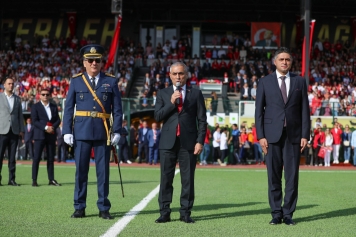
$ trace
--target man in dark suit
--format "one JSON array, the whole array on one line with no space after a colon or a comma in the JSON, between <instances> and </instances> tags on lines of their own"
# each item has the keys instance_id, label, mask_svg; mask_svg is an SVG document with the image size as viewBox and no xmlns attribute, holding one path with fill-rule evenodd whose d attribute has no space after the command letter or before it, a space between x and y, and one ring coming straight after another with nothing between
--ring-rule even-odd
<instances>
[{"instance_id":1,"label":"man in dark suit","mask_svg":"<svg viewBox=\"0 0 356 237\"><path fill-rule=\"evenodd\" d=\"M149 130L148 133L147 137L149 142L149 164L152 165L152 161L154 165L156 165L158 160L158 148L160 137L160 130L157 129L157 123L152 123L152 129Z\"/></svg>"},{"instance_id":2,"label":"man in dark suit","mask_svg":"<svg viewBox=\"0 0 356 237\"><path fill-rule=\"evenodd\" d=\"M170 205L172 201L174 170L178 159L181 175L182 190L180 198L180 220L186 223L194 223L194 221L190 216L194 201L194 176L197 157L202 151L206 132L207 121L205 104L202 92L198 89L186 87L188 69L184 63L176 62L170 68L170 75L173 85L167 88L160 90L157 96L157 101L154 115L156 122L163 122L163 126L161 130L161 138L159 143L161 176L160 183L160 188L158 201L161 215L155 222L160 223L170 222Z\"/></svg>"},{"instance_id":3,"label":"man in dark suit","mask_svg":"<svg viewBox=\"0 0 356 237\"><path fill-rule=\"evenodd\" d=\"M305 79L299 76L289 73L292 63L292 57L288 49L282 47L275 52L274 63L276 66L276 71L260 80L258 86L256 100L255 118L257 135L260 144L265 154L268 176L268 194L272 217L270 224L274 225L282 223L282 217L285 224L290 225L296 224L292 219L296 206L298 195L298 181L300 157L301 153L306 146L309 139L310 127L310 117L306 83ZM284 203L282 207L282 173L284 167L285 189Z\"/></svg>"},{"instance_id":4,"label":"man in dark suit","mask_svg":"<svg viewBox=\"0 0 356 237\"><path fill-rule=\"evenodd\" d=\"M147 126L147 122L143 120L142 125L142 129L141 127L138 131L138 163L141 163L142 161L142 151L146 160L146 162L147 164L149 159L148 148L148 139L147 137L149 129Z\"/></svg>"},{"instance_id":5,"label":"man in dark suit","mask_svg":"<svg viewBox=\"0 0 356 237\"><path fill-rule=\"evenodd\" d=\"M127 128L127 121L123 119L121 132L120 134L120 138L118 143L119 147L119 155L120 163L126 163L130 164L132 163L129 158L129 148L127 138L128 133Z\"/></svg>"},{"instance_id":6,"label":"man in dark suit","mask_svg":"<svg viewBox=\"0 0 356 237\"><path fill-rule=\"evenodd\" d=\"M33 144L34 142L33 137L34 125L33 127L31 118L27 118L23 142L25 145L25 151L24 160L28 160L27 159L28 154L30 156L29 159L33 160L34 156L34 148Z\"/></svg>"},{"instance_id":7,"label":"man in dark suit","mask_svg":"<svg viewBox=\"0 0 356 237\"><path fill-rule=\"evenodd\" d=\"M59 127L56 129L57 141L57 161L58 163L63 162L65 163L68 155L68 146L64 141L63 135L62 132L62 122Z\"/></svg>"},{"instance_id":8,"label":"man in dark suit","mask_svg":"<svg viewBox=\"0 0 356 237\"><path fill-rule=\"evenodd\" d=\"M240 100L251 100L251 89L246 82L245 85L244 83L241 89L240 98Z\"/></svg>"},{"instance_id":9,"label":"man in dark suit","mask_svg":"<svg viewBox=\"0 0 356 237\"><path fill-rule=\"evenodd\" d=\"M49 183L49 185L60 186L60 185L54 178L54 160L56 144L56 130L60 124L60 120L57 106L49 102L50 92L46 89L42 89L40 93L40 102L36 103L31 110L31 118L33 122L34 126L34 133L33 137L34 141L34 157L32 165L32 187L38 187L37 179L39 166L41 155L46 146L47 158L47 168Z\"/></svg>"},{"instance_id":10,"label":"man in dark suit","mask_svg":"<svg viewBox=\"0 0 356 237\"><path fill-rule=\"evenodd\" d=\"M15 186L21 186L15 182L16 174L16 161L15 157L17 145L18 145L19 137L23 137L24 129L23 116L22 111L21 100L18 96L13 93L15 80L12 78L6 78L3 85L4 87L4 92L0 94L0 121L1 119L0 128L0 187L2 178L1 174L3 159L6 148L8 152L8 158L9 180L8 185Z\"/></svg>"},{"instance_id":11,"label":"man in dark suit","mask_svg":"<svg viewBox=\"0 0 356 237\"><path fill-rule=\"evenodd\" d=\"M130 142L129 157L133 158L134 156L134 147L137 143L137 139L136 128L135 129L134 124L131 123L130 128Z\"/></svg>"}]
</instances>

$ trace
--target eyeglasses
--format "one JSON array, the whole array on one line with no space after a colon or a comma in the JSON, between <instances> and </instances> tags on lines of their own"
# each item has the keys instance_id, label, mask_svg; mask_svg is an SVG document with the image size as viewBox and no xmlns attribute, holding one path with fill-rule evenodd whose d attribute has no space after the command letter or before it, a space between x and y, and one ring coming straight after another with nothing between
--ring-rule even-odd
<instances>
[{"instance_id":1,"label":"eyeglasses","mask_svg":"<svg viewBox=\"0 0 356 237\"><path fill-rule=\"evenodd\" d=\"M100 63L101 61L101 59L87 59L84 61L88 61L90 64L94 62L95 60L96 63Z\"/></svg>"},{"instance_id":2,"label":"eyeglasses","mask_svg":"<svg viewBox=\"0 0 356 237\"><path fill-rule=\"evenodd\" d=\"M43 96L49 96L49 94L40 94Z\"/></svg>"}]
</instances>

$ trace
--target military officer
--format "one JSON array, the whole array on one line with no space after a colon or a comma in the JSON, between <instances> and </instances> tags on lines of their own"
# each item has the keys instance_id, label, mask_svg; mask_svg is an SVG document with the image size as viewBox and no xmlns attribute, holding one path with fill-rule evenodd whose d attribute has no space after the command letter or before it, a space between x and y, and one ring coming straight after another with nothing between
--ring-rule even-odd
<instances>
[{"instance_id":1,"label":"military officer","mask_svg":"<svg viewBox=\"0 0 356 237\"><path fill-rule=\"evenodd\" d=\"M81 48L80 53L83 57L83 63L86 71L73 76L66 99L63 122L63 127L64 141L69 145L74 147L76 168L74 198L74 207L75 211L71 217L74 218L81 218L85 216L88 176L91 149L94 149L96 168L98 195L97 206L99 210L99 217L106 219L113 219L109 212L111 204L108 198L109 192L109 165L111 145L116 145L120 137L120 131L122 127L122 112L121 99L117 79L112 75L101 72L102 64L102 55L104 51L103 46L91 44ZM109 120L112 114L113 120L112 126ZM113 134L110 141L111 133Z\"/></svg>"}]
</instances>

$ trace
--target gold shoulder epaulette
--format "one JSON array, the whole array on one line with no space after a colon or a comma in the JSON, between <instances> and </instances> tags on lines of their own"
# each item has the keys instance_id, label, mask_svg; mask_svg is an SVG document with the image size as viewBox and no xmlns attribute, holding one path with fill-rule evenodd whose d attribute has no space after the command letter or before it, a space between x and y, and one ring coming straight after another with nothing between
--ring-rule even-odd
<instances>
[{"instance_id":1,"label":"gold shoulder epaulette","mask_svg":"<svg viewBox=\"0 0 356 237\"><path fill-rule=\"evenodd\" d=\"M82 75L84 73L79 73L77 74L72 76L72 78L78 77Z\"/></svg>"},{"instance_id":2,"label":"gold shoulder epaulette","mask_svg":"<svg viewBox=\"0 0 356 237\"><path fill-rule=\"evenodd\" d=\"M109 73L105 73L105 75L111 77L115 78L115 76Z\"/></svg>"}]
</instances>

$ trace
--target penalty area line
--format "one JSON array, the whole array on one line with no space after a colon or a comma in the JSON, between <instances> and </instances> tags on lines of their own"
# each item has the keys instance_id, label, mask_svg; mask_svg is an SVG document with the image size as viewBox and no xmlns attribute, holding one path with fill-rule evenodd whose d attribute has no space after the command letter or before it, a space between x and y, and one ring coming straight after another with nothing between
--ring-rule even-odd
<instances>
[{"instance_id":1,"label":"penalty area line","mask_svg":"<svg viewBox=\"0 0 356 237\"><path fill-rule=\"evenodd\" d=\"M135 206L120 219L112 226L109 228L105 234L101 235L101 237L114 237L120 234L125 228L147 205L154 197L158 194L160 185L159 185L149 193L146 197L142 199L142 201ZM175 175L179 173L179 169L175 170Z\"/></svg>"}]
</instances>

